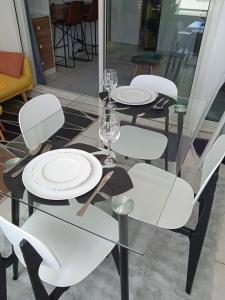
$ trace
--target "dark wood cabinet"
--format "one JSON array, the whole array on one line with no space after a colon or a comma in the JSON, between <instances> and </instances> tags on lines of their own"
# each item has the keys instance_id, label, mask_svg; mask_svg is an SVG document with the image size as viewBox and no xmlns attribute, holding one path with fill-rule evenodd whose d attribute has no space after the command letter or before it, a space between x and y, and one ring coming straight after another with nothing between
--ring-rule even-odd
<instances>
[{"instance_id":1,"label":"dark wood cabinet","mask_svg":"<svg viewBox=\"0 0 225 300\"><path fill-rule=\"evenodd\" d=\"M43 16L45 17L41 17L33 18L32 23L33 21L33 26L35 33L39 50L41 58L42 67L44 71L45 71L54 67L54 57L53 53L52 40L51 29L50 20L49 16Z\"/></svg>"}]
</instances>

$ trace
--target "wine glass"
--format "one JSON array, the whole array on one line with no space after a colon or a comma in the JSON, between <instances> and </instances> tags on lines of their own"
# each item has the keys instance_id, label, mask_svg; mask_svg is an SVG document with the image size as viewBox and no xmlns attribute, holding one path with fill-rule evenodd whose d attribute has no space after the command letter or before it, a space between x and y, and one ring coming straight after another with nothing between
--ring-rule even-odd
<instances>
[{"instance_id":1,"label":"wine glass","mask_svg":"<svg viewBox=\"0 0 225 300\"><path fill-rule=\"evenodd\" d=\"M116 118L115 112L110 111L107 109L103 114L100 120L99 131L99 135L104 145L108 147L108 155L106 159L104 161L104 166L107 168L112 168L116 166L116 161L111 155L111 145L117 141L120 135L120 124L118 120Z\"/></svg>"},{"instance_id":2,"label":"wine glass","mask_svg":"<svg viewBox=\"0 0 225 300\"><path fill-rule=\"evenodd\" d=\"M111 93L114 88L116 88L116 87L118 83L117 71L113 69L105 69L104 71L103 80L103 84L105 88L108 92L108 96L109 100L107 104L108 108L112 108L113 106L113 104L111 100Z\"/></svg>"}]
</instances>

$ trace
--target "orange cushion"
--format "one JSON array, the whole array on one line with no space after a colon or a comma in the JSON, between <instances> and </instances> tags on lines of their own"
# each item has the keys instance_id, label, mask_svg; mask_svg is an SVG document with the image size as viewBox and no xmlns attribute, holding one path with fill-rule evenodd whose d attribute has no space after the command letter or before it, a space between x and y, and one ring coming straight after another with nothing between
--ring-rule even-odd
<instances>
[{"instance_id":1,"label":"orange cushion","mask_svg":"<svg viewBox=\"0 0 225 300\"><path fill-rule=\"evenodd\" d=\"M0 51L0 73L18 78L20 77L22 71L24 60L24 55L23 53L9 52Z\"/></svg>"},{"instance_id":2,"label":"orange cushion","mask_svg":"<svg viewBox=\"0 0 225 300\"><path fill-rule=\"evenodd\" d=\"M0 90L5 88L6 87L6 83L0 80Z\"/></svg>"}]
</instances>

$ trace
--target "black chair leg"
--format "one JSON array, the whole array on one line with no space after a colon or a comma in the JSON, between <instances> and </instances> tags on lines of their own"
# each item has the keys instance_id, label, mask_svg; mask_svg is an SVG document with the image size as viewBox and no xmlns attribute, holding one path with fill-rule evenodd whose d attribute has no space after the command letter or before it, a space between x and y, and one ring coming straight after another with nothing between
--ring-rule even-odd
<instances>
[{"instance_id":1,"label":"black chair leg","mask_svg":"<svg viewBox=\"0 0 225 300\"><path fill-rule=\"evenodd\" d=\"M133 125L135 125L137 120L137 114L136 114L134 115L133 115L131 123Z\"/></svg>"},{"instance_id":2,"label":"black chair leg","mask_svg":"<svg viewBox=\"0 0 225 300\"><path fill-rule=\"evenodd\" d=\"M62 30L63 38L63 42L64 56L65 67L67 67L67 64L66 51L65 36L65 32L64 25L62 25Z\"/></svg>"},{"instance_id":3,"label":"black chair leg","mask_svg":"<svg viewBox=\"0 0 225 300\"><path fill-rule=\"evenodd\" d=\"M11 199L11 203L12 223L18 226L19 226L19 201L12 195ZM17 256L13 262L13 280L17 280L18 278L18 271L19 261ZM14 251L12 247L12 251L14 254Z\"/></svg>"},{"instance_id":4,"label":"black chair leg","mask_svg":"<svg viewBox=\"0 0 225 300\"><path fill-rule=\"evenodd\" d=\"M207 229L210 216L214 198L214 193L216 188L216 184L218 177L218 169L210 180L208 184L203 192L200 201L199 199L200 205L200 211L198 223L196 228L189 237L190 241L189 254L188 265L187 276L186 287L186 291L189 295L191 292L193 283L196 272L204 241Z\"/></svg>"},{"instance_id":5,"label":"black chair leg","mask_svg":"<svg viewBox=\"0 0 225 300\"><path fill-rule=\"evenodd\" d=\"M169 131L169 112L165 119L165 132L168 139ZM168 171L168 143L165 150L165 170Z\"/></svg>"},{"instance_id":6,"label":"black chair leg","mask_svg":"<svg viewBox=\"0 0 225 300\"><path fill-rule=\"evenodd\" d=\"M84 49L87 55L87 61L90 61L88 50L87 45L86 37L83 27L82 23L79 25L81 26L82 40L85 42L82 43L84 47Z\"/></svg>"},{"instance_id":7,"label":"black chair leg","mask_svg":"<svg viewBox=\"0 0 225 300\"><path fill-rule=\"evenodd\" d=\"M29 218L33 213L33 207L34 203L32 198L32 194L31 196L30 192L28 192L28 208Z\"/></svg>"},{"instance_id":8,"label":"black chair leg","mask_svg":"<svg viewBox=\"0 0 225 300\"><path fill-rule=\"evenodd\" d=\"M97 25L96 22L97 24L96 20L94 23L95 37L95 42L94 47L95 49L94 53L96 56L97 52L97 27L96 29Z\"/></svg>"},{"instance_id":9,"label":"black chair leg","mask_svg":"<svg viewBox=\"0 0 225 300\"><path fill-rule=\"evenodd\" d=\"M57 289L56 287L50 295L50 300L56 300L60 298L63 294L63 293L69 289L71 287L57 287Z\"/></svg>"},{"instance_id":10,"label":"black chair leg","mask_svg":"<svg viewBox=\"0 0 225 300\"><path fill-rule=\"evenodd\" d=\"M7 290L6 273L6 268L2 257L0 254L0 299L3 300L7 300Z\"/></svg>"},{"instance_id":11,"label":"black chair leg","mask_svg":"<svg viewBox=\"0 0 225 300\"><path fill-rule=\"evenodd\" d=\"M33 290L35 297L36 300L56 300L60 298L60 297L65 291L69 289L69 287L56 287L50 295L49 296L40 278L38 273L40 265L42 261L42 259L40 256L32 246L26 240L22 240L20 244L20 246L24 259L26 263L29 276Z\"/></svg>"},{"instance_id":12,"label":"black chair leg","mask_svg":"<svg viewBox=\"0 0 225 300\"><path fill-rule=\"evenodd\" d=\"M53 33L53 44L55 50L56 42L56 27L57 26L53 25L54 26Z\"/></svg>"},{"instance_id":13,"label":"black chair leg","mask_svg":"<svg viewBox=\"0 0 225 300\"><path fill-rule=\"evenodd\" d=\"M72 54L73 66L75 69L75 59L74 50L75 52L74 48L74 44L73 35L72 28L71 26L70 31L71 42ZM74 30L75 32L75 27Z\"/></svg>"},{"instance_id":14,"label":"black chair leg","mask_svg":"<svg viewBox=\"0 0 225 300\"><path fill-rule=\"evenodd\" d=\"M67 56L69 59L70 55L70 51L69 36L69 32L70 28L69 26L66 30L66 34L67 44Z\"/></svg>"},{"instance_id":15,"label":"black chair leg","mask_svg":"<svg viewBox=\"0 0 225 300\"><path fill-rule=\"evenodd\" d=\"M40 256L32 246L26 240L22 240L20 243L20 247L23 255L24 260L26 264L28 273L36 300L50 300L50 298L44 286L43 285L38 273L39 268L42 261L42 259Z\"/></svg>"},{"instance_id":16,"label":"black chair leg","mask_svg":"<svg viewBox=\"0 0 225 300\"><path fill-rule=\"evenodd\" d=\"M90 24L90 31L91 45L91 49L92 61L93 59L93 54L94 56L93 47L94 47L93 42L92 26L92 22L88 23Z\"/></svg>"}]
</instances>

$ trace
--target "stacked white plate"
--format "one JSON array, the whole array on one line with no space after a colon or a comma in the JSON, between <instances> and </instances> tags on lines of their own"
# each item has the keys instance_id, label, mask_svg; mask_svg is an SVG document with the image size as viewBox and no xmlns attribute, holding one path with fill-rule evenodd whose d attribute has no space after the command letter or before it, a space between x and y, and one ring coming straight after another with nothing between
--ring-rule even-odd
<instances>
[{"instance_id":1,"label":"stacked white plate","mask_svg":"<svg viewBox=\"0 0 225 300\"><path fill-rule=\"evenodd\" d=\"M24 169L22 178L24 185L28 191L39 197L48 199L57 200L68 199L80 196L88 192L96 186L101 178L102 174L102 166L96 157L89 153L81 150L73 149L58 149L40 155L33 159Z\"/></svg>"},{"instance_id":2,"label":"stacked white plate","mask_svg":"<svg viewBox=\"0 0 225 300\"><path fill-rule=\"evenodd\" d=\"M157 95L156 93L144 88L139 88L128 86L123 86L117 88L113 90L112 95L111 94L112 99L119 103L129 105L143 105L148 104L152 102L156 99Z\"/></svg>"}]
</instances>

